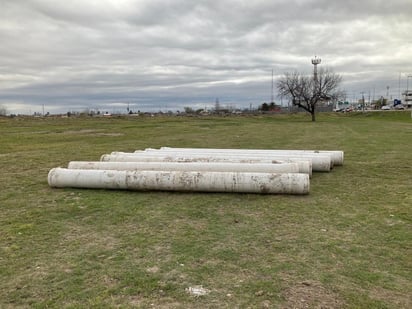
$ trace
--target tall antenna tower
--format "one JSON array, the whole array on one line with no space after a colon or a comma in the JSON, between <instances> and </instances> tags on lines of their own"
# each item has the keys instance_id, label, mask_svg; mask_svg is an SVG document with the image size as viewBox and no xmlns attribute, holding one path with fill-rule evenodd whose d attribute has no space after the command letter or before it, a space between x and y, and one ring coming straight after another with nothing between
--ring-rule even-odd
<instances>
[{"instance_id":1,"label":"tall antenna tower","mask_svg":"<svg viewBox=\"0 0 412 309\"><path fill-rule=\"evenodd\" d=\"M316 55L315 58L311 60L311 61L314 66L314 80L316 81L318 80L317 73L317 65L321 63L321 59L319 57L318 59Z\"/></svg>"},{"instance_id":2,"label":"tall antenna tower","mask_svg":"<svg viewBox=\"0 0 412 309\"><path fill-rule=\"evenodd\" d=\"M271 89L271 99L270 103L274 103L274 95L273 84L274 86L273 81L273 68L272 70L272 74Z\"/></svg>"}]
</instances>

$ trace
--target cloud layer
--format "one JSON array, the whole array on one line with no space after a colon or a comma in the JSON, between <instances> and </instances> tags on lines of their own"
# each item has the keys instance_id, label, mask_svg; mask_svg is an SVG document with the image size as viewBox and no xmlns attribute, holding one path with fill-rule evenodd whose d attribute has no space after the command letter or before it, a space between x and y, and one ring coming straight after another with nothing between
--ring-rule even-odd
<instances>
[{"instance_id":1,"label":"cloud layer","mask_svg":"<svg viewBox=\"0 0 412 309\"><path fill-rule=\"evenodd\" d=\"M230 104L242 107L256 106L271 98L271 71L274 70L275 79L288 71L310 72L312 68L310 61L316 54L322 58L322 64L343 75L344 87L351 98L359 97L361 91L396 97L406 86L407 75L412 73L410 53L412 47L410 14L412 3L406 0L384 1L377 0L357 1L296 0L284 1L239 1L229 0L211 1L109 0L91 1L16 0L0 2L0 103L13 113L39 112L44 104L49 112L65 112L71 110L97 109L124 112L128 103L136 110L154 110L181 109L185 106L213 107L216 97L223 105Z\"/></svg>"}]
</instances>

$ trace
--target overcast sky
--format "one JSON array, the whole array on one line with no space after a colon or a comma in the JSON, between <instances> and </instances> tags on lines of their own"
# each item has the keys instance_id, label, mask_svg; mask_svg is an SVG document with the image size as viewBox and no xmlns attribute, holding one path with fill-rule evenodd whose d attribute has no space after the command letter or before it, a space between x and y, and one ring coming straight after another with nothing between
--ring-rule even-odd
<instances>
[{"instance_id":1,"label":"overcast sky","mask_svg":"<svg viewBox=\"0 0 412 309\"><path fill-rule=\"evenodd\" d=\"M343 86L350 100L360 97L362 91L376 98L381 95L397 98L401 89L405 91L408 78L412 73L412 0L406 0L247 0L208 0L0 0L0 104L11 113L30 113L46 111L51 113L95 109L112 112L126 112L127 104L134 111L183 110L184 105L196 108L213 107L217 97L222 106L229 105L241 108L258 105L271 100L272 68L275 81L286 72L298 71L310 74L314 70L310 60L316 55L322 59L320 66L329 68L343 76ZM275 89L275 102L280 102ZM412 75L408 82L412 89Z\"/></svg>"}]
</instances>

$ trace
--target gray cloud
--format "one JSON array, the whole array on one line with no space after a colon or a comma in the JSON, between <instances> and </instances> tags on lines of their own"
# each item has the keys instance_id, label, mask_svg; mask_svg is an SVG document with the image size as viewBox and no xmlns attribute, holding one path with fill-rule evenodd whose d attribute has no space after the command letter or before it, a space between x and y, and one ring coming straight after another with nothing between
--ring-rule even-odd
<instances>
[{"instance_id":1,"label":"gray cloud","mask_svg":"<svg viewBox=\"0 0 412 309\"><path fill-rule=\"evenodd\" d=\"M133 103L137 109L179 109L188 104L212 106L216 97L223 104L235 104L239 107L259 104L270 99L271 69L275 70L275 79L287 71L296 70L309 73L312 69L310 60L315 54L322 58L322 66L327 66L344 76L344 88L355 97L361 91L371 91L374 87L376 95L386 94L388 85L392 96L399 94L399 75L401 71L401 87L405 87L407 74L412 72L410 57L412 26L409 15L412 10L412 3L406 0L388 1L373 0L361 1L292 0L288 1L236 1L232 0L210 1L111 0L91 1L14 0L0 2L0 39L2 46L0 53L0 103L10 111L21 113L38 110L44 104L52 111L93 108L113 109Z\"/></svg>"}]
</instances>

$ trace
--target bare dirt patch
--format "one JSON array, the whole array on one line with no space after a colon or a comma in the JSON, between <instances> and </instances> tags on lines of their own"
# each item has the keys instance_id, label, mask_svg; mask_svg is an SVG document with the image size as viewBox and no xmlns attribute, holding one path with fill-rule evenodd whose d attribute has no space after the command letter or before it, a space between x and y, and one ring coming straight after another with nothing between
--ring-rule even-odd
<instances>
[{"instance_id":1,"label":"bare dirt patch","mask_svg":"<svg viewBox=\"0 0 412 309\"><path fill-rule=\"evenodd\" d=\"M80 134L84 135L101 136L121 136L125 134L123 133L110 132L108 133L100 131L102 130L87 129L84 129L80 130L67 130L61 133L66 134Z\"/></svg>"},{"instance_id":2,"label":"bare dirt patch","mask_svg":"<svg viewBox=\"0 0 412 309\"><path fill-rule=\"evenodd\" d=\"M402 293L381 288L376 288L372 290L371 290L370 294L371 298L380 300L381 301L388 302L392 304L394 304L399 308L412 308L412 297L409 293L409 295Z\"/></svg>"},{"instance_id":3,"label":"bare dirt patch","mask_svg":"<svg viewBox=\"0 0 412 309\"><path fill-rule=\"evenodd\" d=\"M300 308L316 308L320 309L331 308L342 308L344 305L343 301L338 297L338 295L322 286L319 282L313 281L304 281L299 283L284 290L283 295L286 301L281 308Z\"/></svg>"},{"instance_id":4,"label":"bare dirt patch","mask_svg":"<svg viewBox=\"0 0 412 309\"><path fill-rule=\"evenodd\" d=\"M92 133L101 132L101 130L87 129L82 129L80 130L68 130L61 132L64 134L88 134Z\"/></svg>"},{"instance_id":5,"label":"bare dirt patch","mask_svg":"<svg viewBox=\"0 0 412 309\"><path fill-rule=\"evenodd\" d=\"M125 134L121 133L96 133L93 135L98 136L122 136Z\"/></svg>"}]
</instances>

